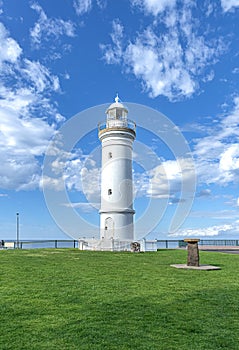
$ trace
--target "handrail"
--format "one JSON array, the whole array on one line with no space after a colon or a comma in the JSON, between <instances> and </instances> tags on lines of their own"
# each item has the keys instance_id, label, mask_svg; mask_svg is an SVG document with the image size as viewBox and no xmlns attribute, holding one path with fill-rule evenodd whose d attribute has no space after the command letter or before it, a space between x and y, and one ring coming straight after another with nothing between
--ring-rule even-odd
<instances>
[{"instance_id":1,"label":"handrail","mask_svg":"<svg viewBox=\"0 0 239 350\"><path fill-rule=\"evenodd\" d=\"M134 131L135 133L136 128L136 124L134 121L127 119L126 120L120 119L111 119L107 121L102 121L98 123L98 130L99 132L106 129L117 128L126 128Z\"/></svg>"},{"instance_id":2,"label":"handrail","mask_svg":"<svg viewBox=\"0 0 239 350\"><path fill-rule=\"evenodd\" d=\"M5 241L7 249L7 243L14 243L13 248L27 249L42 248L78 248L79 240L30 240L22 241L24 240L18 242L14 240L6 240ZM234 247L239 249L239 240L222 239L218 240L200 240L199 245L200 246L228 247ZM182 248L188 245L182 240L161 240L155 239L159 248L166 249Z\"/></svg>"}]
</instances>

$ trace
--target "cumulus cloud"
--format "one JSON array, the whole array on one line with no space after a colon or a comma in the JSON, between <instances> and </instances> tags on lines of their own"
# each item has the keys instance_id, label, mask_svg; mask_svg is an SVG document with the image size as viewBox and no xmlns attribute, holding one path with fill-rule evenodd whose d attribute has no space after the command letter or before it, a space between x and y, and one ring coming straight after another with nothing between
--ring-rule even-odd
<instances>
[{"instance_id":1,"label":"cumulus cloud","mask_svg":"<svg viewBox=\"0 0 239 350\"><path fill-rule=\"evenodd\" d=\"M32 189L38 187L41 170L41 166L38 160L38 157L44 154L50 138L54 134L54 130L45 120L34 118L19 118L18 113L6 107L2 107L0 102L0 144L1 148L0 153L1 162L0 175L0 187L6 189Z\"/></svg>"},{"instance_id":2,"label":"cumulus cloud","mask_svg":"<svg viewBox=\"0 0 239 350\"><path fill-rule=\"evenodd\" d=\"M160 13L161 13L167 9L171 9L175 6L176 2L176 0L160 0L162 1L154 0L131 0L132 5L140 8L148 14L152 14L155 16L156 16Z\"/></svg>"},{"instance_id":3,"label":"cumulus cloud","mask_svg":"<svg viewBox=\"0 0 239 350\"><path fill-rule=\"evenodd\" d=\"M162 198L169 197L171 192L178 192L180 189L180 185L182 176L182 172L177 161L173 161L169 160L164 162L160 165L148 172L151 179L151 185L148 191L148 195L154 197Z\"/></svg>"},{"instance_id":4,"label":"cumulus cloud","mask_svg":"<svg viewBox=\"0 0 239 350\"><path fill-rule=\"evenodd\" d=\"M27 75L27 79L31 81L37 93L40 93L47 89L49 89L55 91L59 90L60 88L59 78L56 76L52 75L50 71L38 61L31 61L27 59L24 60L25 66L22 70L22 73L24 73Z\"/></svg>"},{"instance_id":5,"label":"cumulus cloud","mask_svg":"<svg viewBox=\"0 0 239 350\"><path fill-rule=\"evenodd\" d=\"M237 184L239 180L239 101L239 97L234 97L234 105L230 111L214 121L213 127L205 127L201 130L200 125L195 127L198 132L203 131L203 137L192 140L192 151L194 159L194 163L188 159L167 160L161 159L161 164L152 166L151 170L139 173L135 172L134 177L135 195L139 197L168 198L170 203L175 203L178 199L180 193L183 179L185 184L190 184L195 177L196 171L197 183L202 187L209 186L215 184L219 186L227 186L232 183ZM195 196L203 198L211 196L211 187L199 191ZM138 156L134 155L136 163Z\"/></svg>"},{"instance_id":6,"label":"cumulus cloud","mask_svg":"<svg viewBox=\"0 0 239 350\"><path fill-rule=\"evenodd\" d=\"M161 164L156 166L151 169L140 174L136 172L134 176L135 195L138 197L163 198L170 199L170 203L174 204L184 200L176 197L181 195L182 187L182 183L191 183L195 178L195 172L194 165L191 159L183 158L182 159L168 160L164 160Z\"/></svg>"},{"instance_id":7,"label":"cumulus cloud","mask_svg":"<svg viewBox=\"0 0 239 350\"><path fill-rule=\"evenodd\" d=\"M61 143L56 140L56 143L50 147L50 153L46 153L49 155L54 156L54 159L50 165L51 166L43 170L43 177L40 185L46 189L52 189L56 191L60 191L64 190L81 192L89 203L93 203L93 206L100 202L100 186L101 168L97 166L96 162L93 158L82 153L81 149L74 149L70 152L66 152L61 149Z\"/></svg>"},{"instance_id":8,"label":"cumulus cloud","mask_svg":"<svg viewBox=\"0 0 239 350\"><path fill-rule=\"evenodd\" d=\"M234 74L239 74L239 68L237 67L235 67L232 72Z\"/></svg>"},{"instance_id":9,"label":"cumulus cloud","mask_svg":"<svg viewBox=\"0 0 239 350\"><path fill-rule=\"evenodd\" d=\"M112 33L110 34L113 44L113 49L111 45L107 45L101 44L100 45L101 50L104 51L104 57L105 61L109 64L119 64L122 60L123 50L122 46L123 34L123 27L118 18L112 22Z\"/></svg>"},{"instance_id":10,"label":"cumulus cloud","mask_svg":"<svg viewBox=\"0 0 239 350\"><path fill-rule=\"evenodd\" d=\"M90 11L92 7L92 0L74 0L73 5L75 9L77 15L82 15Z\"/></svg>"},{"instance_id":11,"label":"cumulus cloud","mask_svg":"<svg viewBox=\"0 0 239 350\"><path fill-rule=\"evenodd\" d=\"M77 202L75 203L69 203L63 204L64 206L79 209L83 212L86 213L90 213L95 211L95 208L99 208L99 203L92 203L94 204L87 202Z\"/></svg>"},{"instance_id":12,"label":"cumulus cloud","mask_svg":"<svg viewBox=\"0 0 239 350\"><path fill-rule=\"evenodd\" d=\"M1 44L0 59L0 67L1 69L4 62L8 62L15 63L21 54L22 50L18 43L12 38L10 37L8 32L7 30L1 22L0 25L0 40Z\"/></svg>"},{"instance_id":13,"label":"cumulus cloud","mask_svg":"<svg viewBox=\"0 0 239 350\"><path fill-rule=\"evenodd\" d=\"M99 7L99 8L103 9L106 8L107 4L107 0L96 0L96 2Z\"/></svg>"},{"instance_id":14,"label":"cumulus cloud","mask_svg":"<svg viewBox=\"0 0 239 350\"><path fill-rule=\"evenodd\" d=\"M39 180L39 186L40 188L45 190L49 189L55 191L61 191L65 190L65 185L64 180L60 177L53 177L45 175L43 175Z\"/></svg>"},{"instance_id":15,"label":"cumulus cloud","mask_svg":"<svg viewBox=\"0 0 239 350\"><path fill-rule=\"evenodd\" d=\"M3 77L0 84L0 154L1 161L0 178L0 187L4 189L32 189L38 187L40 179L41 169L40 157L44 156L49 141L54 134L56 125L64 119L58 112L54 104L51 103L49 96L53 93L60 91L60 85L58 77L52 74L49 69L39 62L24 58L24 53L19 45L10 35L4 26L0 23L0 46L3 47L5 52L1 51L0 58L0 76Z\"/></svg>"},{"instance_id":16,"label":"cumulus cloud","mask_svg":"<svg viewBox=\"0 0 239 350\"><path fill-rule=\"evenodd\" d=\"M172 1L134 0L132 5L137 6L145 12L156 16L156 22L147 26L143 31L137 33L133 39L123 35L123 26L119 20L114 20L113 23L111 36L112 44L100 45L103 52L103 57L108 64L121 64L125 72L132 74L141 81L144 90L148 92L152 98L162 95L166 96L171 100L176 100L185 97L190 97L199 87L200 81L208 81L213 79L214 75L212 68L218 58L225 49L221 39L214 41L208 38L206 34L200 34L200 28L198 22L193 18L192 9L194 5L191 1L183 2L183 6L178 6L176 1Z\"/></svg>"},{"instance_id":17,"label":"cumulus cloud","mask_svg":"<svg viewBox=\"0 0 239 350\"><path fill-rule=\"evenodd\" d=\"M6 153L6 150L13 155L20 155L22 156L27 153L34 156L40 156L45 152L46 148L49 138L53 135L54 129L45 121L41 119L35 118L19 118L18 114L1 107L0 103L0 113L1 137L0 141L1 147Z\"/></svg>"},{"instance_id":18,"label":"cumulus cloud","mask_svg":"<svg viewBox=\"0 0 239 350\"><path fill-rule=\"evenodd\" d=\"M73 6L77 15L80 16L85 15L83 14L89 13L92 9L94 1L92 0L74 0L73 2ZM96 4L100 9L104 9L107 5L107 0L95 0Z\"/></svg>"},{"instance_id":19,"label":"cumulus cloud","mask_svg":"<svg viewBox=\"0 0 239 350\"><path fill-rule=\"evenodd\" d=\"M97 166L95 161L89 157L85 155L81 154L81 157L79 154L70 160L65 163L63 175L67 190L76 190L82 192L89 203L100 203L100 188L101 168Z\"/></svg>"},{"instance_id":20,"label":"cumulus cloud","mask_svg":"<svg viewBox=\"0 0 239 350\"><path fill-rule=\"evenodd\" d=\"M233 171L236 170L239 174L239 144L237 143L238 144L233 144L228 147L221 155L219 165L219 169L220 167L221 171L227 171L225 172L232 171L232 174L231 174L233 177Z\"/></svg>"},{"instance_id":21,"label":"cumulus cloud","mask_svg":"<svg viewBox=\"0 0 239 350\"><path fill-rule=\"evenodd\" d=\"M207 197L211 196L211 190L209 189L204 189L200 191L197 195L197 197Z\"/></svg>"},{"instance_id":22,"label":"cumulus cloud","mask_svg":"<svg viewBox=\"0 0 239 350\"><path fill-rule=\"evenodd\" d=\"M238 6L239 8L239 0L221 0L221 5L224 12L232 11L236 9Z\"/></svg>"},{"instance_id":23,"label":"cumulus cloud","mask_svg":"<svg viewBox=\"0 0 239 350\"><path fill-rule=\"evenodd\" d=\"M232 224L225 224L221 225L216 225L207 227L203 227L195 229L191 228L187 229L182 229L177 232L178 233L171 234L168 236L173 237L213 237L223 235L231 234L231 231L235 230L234 229L234 225Z\"/></svg>"},{"instance_id":24,"label":"cumulus cloud","mask_svg":"<svg viewBox=\"0 0 239 350\"><path fill-rule=\"evenodd\" d=\"M238 144L239 138L239 97L234 97L234 107L231 112L217 120L217 124L215 121L213 129L209 127L207 131L210 135L194 140L194 152L195 164L197 169L198 181L201 183L211 184L216 183L219 185L227 185L230 183L238 183L239 167L239 148Z\"/></svg>"},{"instance_id":25,"label":"cumulus cloud","mask_svg":"<svg viewBox=\"0 0 239 350\"><path fill-rule=\"evenodd\" d=\"M48 18L46 14L41 7L37 2L33 2L30 7L39 14L39 18L32 29L30 30L30 34L32 42L35 48L40 48L43 41L47 41L53 38L56 40L60 38L60 36L64 35L68 37L75 37L75 26L73 22L69 20L70 21L65 21L59 18Z\"/></svg>"},{"instance_id":26,"label":"cumulus cloud","mask_svg":"<svg viewBox=\"0 0 239 350\"><path fill-rule=\"evenodd\" d=\"M189 70L184 68L184 64L182 58L182 50L179 44L177 36L173 34L165 35L163 39L156 36L151 29L147 29L142 35L138 37L134 43L130 43L127 48L125 54L125 62L135 76L143 82L144 89L150 92L150 97L156 97L160 95L166 95L170 100L174 99L174 96L190 96L196 88L196 84L193 79L191 79Z\"/></svg>"}]
</instances>

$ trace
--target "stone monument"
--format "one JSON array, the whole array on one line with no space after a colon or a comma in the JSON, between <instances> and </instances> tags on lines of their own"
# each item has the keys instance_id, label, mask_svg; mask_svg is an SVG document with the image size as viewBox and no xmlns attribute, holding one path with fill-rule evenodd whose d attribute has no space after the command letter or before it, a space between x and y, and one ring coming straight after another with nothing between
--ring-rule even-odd
<instances>
[{"instance_id":1,"label":"stone monument","mask_svg":"<svg viewBox=\"0 0 239 350\"><path fill-rule=\"evenodd\" d=\"M187 266L192 266L199 267L199 254L198 243L200 240L201 239L190 238L192 239L187 238L189 239L184 239L184 243L185 241L187 244L188 253L187 260Z\"/></svg>"},{"instance_id":2,"label":"stone monument","mask_svg":"<svg viewBox=\"0 0 239 350\"><path fill-rule=\"evenodd\" d=\"M174 264L170 265L170 266L181 269L185 269L204 270L220 270L220 267L215 266L211 265L200 265L199 262L199 253L198 242L200 242L200 239L192 238L188 238L183 240L185 241L183 242L187 243L187 252L188 250L187 259L187 264Z\"/></svg>"}]
</instances>

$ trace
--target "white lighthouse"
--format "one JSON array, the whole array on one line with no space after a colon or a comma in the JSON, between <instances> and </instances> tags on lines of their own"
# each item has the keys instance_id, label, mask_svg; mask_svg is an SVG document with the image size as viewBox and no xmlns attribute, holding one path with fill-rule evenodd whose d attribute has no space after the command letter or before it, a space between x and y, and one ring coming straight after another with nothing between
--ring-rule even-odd
<instances>
[{"instance_id":1,"label":"white lighthouse","mask_svg":"<svg viewBox=\"0 0 239 350\"><path fill-rule=\"evenodd\" d=\"M132 169L132 153L133 145L136 135L135 131L136 127L135 123L127 118L128 111L124 105L120 102L117 94L114 104L113 102L106 111L106 121L99 123L98 134L100 140L102 144L102 162L101 185L101 195L100 222L100 237L101 241L105 241L114 240L124 242L129 242L134 240L134 216L135 212L133 208L133 192Z\"/></svg>"}]
</instances>

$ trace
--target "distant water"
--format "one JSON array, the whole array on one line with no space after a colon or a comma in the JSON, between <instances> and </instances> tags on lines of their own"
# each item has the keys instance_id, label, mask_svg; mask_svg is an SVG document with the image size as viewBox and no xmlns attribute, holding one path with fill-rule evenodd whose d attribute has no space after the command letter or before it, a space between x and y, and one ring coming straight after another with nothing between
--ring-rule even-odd
<instances>
[{"instance_id":1,"label":"distant water","mask_svg":"<svg viewBox=\"0 0 239 350\"><path fill-rule=\"evenodd\" d=\"M162 249L166 248L170 249L174 249L179 247L179 241L171 241L166 240L162 241L157 241L157 249Z\"/></svg>"},{"instance_id":2,"label":"distant water","mask_svg":"<svg viewBox=\"0 0 239 350\"><path fill-rule=\"evenodd\" d=\"M76 240L31 240L33 241L27 240L29 241L20 241L19 244L19 248L24 249L29 249L48 248L78 248L78 241ZM167 248L171 249L176 248L180 245L178 241L169 241L163 240L157 242L157 248L160 249ZM15 247L17 247L16 241L15 243Z\"/></svg>"},{"instance_id":3,"label":"distant water","mask_svg":"<svg viewBox=\"0 0 239 350\"><path fill-rule=\"evenodd\" d=\"M67 241L53 240L51 241L21 241L19 245L20 248L25 249L49 248L78 248L78 241ZM178 248L180 242L176 241L158 241L157 244L157 248L160 249L166 248L173 249Z\"/></svg>"},{"instance_id":4,"label":"distant water","mask_svg":"<svg viewBox=\"0 0 239 350\"><path fill-rule=\"evenodd\" d=\"M29 240L27 241L19 241L19 248L26 249L49 248L78 248L78 240ZM199 244L201 245L228 246L239 246L239 240L230 239L222 240L223 239L218 240L214 240L210 239L211 240L201 240ZM157 240L157 249L174 249L180 247L182 247L186 244L181 240ZM14 242L16 248L18 244L12 240L6 240L6 244L10 242Z\"/></svg>"},{"instance_id":5,"label":"distant water","mask_svg":"<svg viewBox=\"0 0 239 350\"><path fill-rule=\"evenodd\" d=\"M43 241L37 240L33 240L31 241L20 241L19 244L19 248L24 249L28 249L47 248L78 248L78 241L70 240L41 240ZM15 247L17 247L17 243L15 241Z\"/></svg>"}]
</instances>

